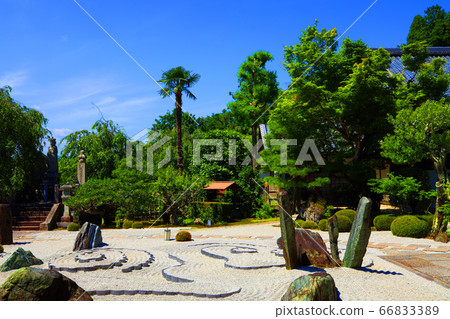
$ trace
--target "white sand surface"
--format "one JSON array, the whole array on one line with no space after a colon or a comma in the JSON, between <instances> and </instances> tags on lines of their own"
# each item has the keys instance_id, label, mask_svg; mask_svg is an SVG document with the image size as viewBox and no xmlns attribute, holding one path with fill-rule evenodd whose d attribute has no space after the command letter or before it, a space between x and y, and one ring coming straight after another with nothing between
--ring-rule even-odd
<instances>
[{"instance_id":1,"label":"white sand surface","mask_svg":"<svg viewBox=\"0 0 450 319\"><path fill-rule=\"evenodd\" d=\"M38 232L15 232L14 245L4 245L5 253L0 256L0 265L18 246L30 251L37 257L43 260L45 264L35 267L46 268L50 264L60 267L94 266L119 261L122 255L128 259L121 265L105 269L72 272L66 271L61 272L78 283L81 287L88 291L102 291L107 295L93 295L94 300L279 300L293 280L300 276L322 270L311 267L304 267L294 270L287 270L279 265L285 261L274 253L277 251L276 239L280 236L280 227L274 227L275 223L191 229L194 240L190 242L165 241L155 236L163 236L163 228L118 230L108 229L102 231L103 241L108 245L97 249L89 256L103 256L101 261L95 261L80 263L74 260L78 253L73 253L72 248L77 233L64 231ZM335 268L325 269L334 279L342 300L450 300L450 289L433 281L428 280L406 269L378 257L393 252L388 249L368 248L363 264L367 265L373 262L373 266L361 269ZM388 230L384 232L372 232L370 243L388 243L402 247L410 245L427 245L433 248L450 246L430 240L394 237ZM341 233L339 239L339 248L344 249L349 233ZM4 281L12 272L0 272L0 282ZM420 248L409 253L432 253ZM129 272L122 272L123 267L134 267L138 268ZM149 266L144 265L151 254L153 259ZM328 239L327 232L319 232L324 240ZM172 239L176 233L180 229L172 229ZM257 238L266 236L271 238Z\"/></svg>"}]
</instances>

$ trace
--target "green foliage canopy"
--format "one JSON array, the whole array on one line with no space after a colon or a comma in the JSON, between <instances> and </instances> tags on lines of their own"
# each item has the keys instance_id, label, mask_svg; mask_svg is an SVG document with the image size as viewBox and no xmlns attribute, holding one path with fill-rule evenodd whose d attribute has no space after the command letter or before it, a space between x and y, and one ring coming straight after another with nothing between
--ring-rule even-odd
<instances>
[{"instance_id":1,"label":"green foliage canopy","mask_svg":"<svg viewBox=\"0 0 450 319\"><path fill-rule=\"evenodd\" d=\"M450 12L446 13L444 9L438 5L434 5L434 6L427 8L424 16L419 15L415 16L411 25L407 39L408 44L418 41L425 41L428 46L436 47L445 46L450 46Z\"/></svg>"},{"instance_id":2,"label":"green foliage canopy","mask_svg":"<svg viewBox=\"0 0 450 319\"><path fill-rule=\"evenodd\" d=\"M61 153L59 161L59 167L61 174L61 183L68 183L75 184L77 181L77 170L78 156L83 149L86 155L87 173L87 179L101 179L110 178L114 169L118 168L120 160L126 156L126 145L127 137L121 128L116 124L111 121L97 121L92 127L92 131L83 130L72 133L63 138L61 142L65 141L66 143Z\"/></svg>"},{"instance_id":3,"label":"green foliage canopy","mask_svg":"<svg viewBox=\"0 0 450 319\"><path fill-rule=\"evenodd\" d=\"M0 163L0 202L8 202L17 192L27 188L33 192L40 182L45 171L45 157L42 153L43 147L43 141L50 136L50 132L46 129L47 119L39 112L33 109L28 108L13 100L10 95L11 87L0 88Z\"/></svg>"}]
</instances>

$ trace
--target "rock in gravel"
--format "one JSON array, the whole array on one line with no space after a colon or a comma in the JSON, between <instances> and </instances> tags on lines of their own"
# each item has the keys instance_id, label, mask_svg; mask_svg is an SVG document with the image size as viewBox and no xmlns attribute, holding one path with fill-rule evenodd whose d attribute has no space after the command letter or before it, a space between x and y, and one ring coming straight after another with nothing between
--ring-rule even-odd
<instances>
[{"instance_id":1,"label":"rock in gravel","mask_svg":"<svg viewBox=\"0 0 450 319\"><path fill-rule=\"evenodd\" d=\"M0 270L2 272L4 272L24 267L28 267L34 265L38 265L43 264L43 262L32 254L31 251L26 251L22 248L18 248L15 252L13 252L9 258L4 262Z\"/></svg>"},{"instance_id":2,"label":"rock in gravel","mask_svg":"<svg viewBox=\"0 0 450 319\"><path fill-rule=\"evenodd\" d=\"M300 264L305 266L310 265L323 268L324 267L335 267L336 264L333 261L328 252L325 244L322 238L319 233L304 229L295 229L295 238L297 249L301 249L301 257L299 256L301 260ZM277 242L279 248L283 250L283 243L280 237Z\"/></svg>"},{"instance_id":3,"label":"rock in gravel","mask_svg":"<svg viewBox=\"0 0 450 319\"><path fill-rule=\"evenodd\" d=\"M94 224L88 223L90 222L85 222L77 235L74 246L73 251L77 251L85 249L89 249L101 246L102 244L102 237L100 227Z\"/></svg>"},{"instance_id":4,"label":"rock in gravel","mask_svg":"<svg viewBox=\"0 0 450 319\"><path fill-rule=\"evenodd\" d=\"M294 280L286 292L281 299L281 301L337 301L338 297L337 290L333 278L325 272L317 272L312 274L302 276Z\"/></svg>"},{"instance_id":5,"label":"rock in gravel","mask_svg":"<svg viewBox=\"0 0 450 319\"><path fill-rule=\"evenodd\" d=\"M283 254L286 264L286 269L290 270L298 267L301 263L301 259L299 256L301 249L297 243L296 245L295 234L295 230L293 220L290 213L291 209L291 203L289 197L288 192L284 190L280 190L278 193L278 202L281 209L279 210L280 218L280 222L281 236L279 240L282 245L279 245L282 250L283 248Z\"/></svg>"},{"instance_id":6,"label":"rock in gravel","mask_svg":"<svg viewBox=\"0 0 450 319\"><path fill-rule=\"evenodd\" d=\"M356 215L353 223L347 244L342 266L352 268L360 268L362 264L365 253L366 253L367 247L371 233L370 221L370 217L372 202L368 197L362 197L359 202Z\"/></svg>"},{"instance_id":7,"label":"rock in gravel","mask_svg":"<svg viewBox=\"0 0 450 319\"><path fill-rule=\"evenodd\" d=\"M0 301L74 301L78 300L85 301L92 301L91 296L81 288L73 281L56 271L52 270L25 267L13 272L0 288Z\"/></svg>"}]
</instances>

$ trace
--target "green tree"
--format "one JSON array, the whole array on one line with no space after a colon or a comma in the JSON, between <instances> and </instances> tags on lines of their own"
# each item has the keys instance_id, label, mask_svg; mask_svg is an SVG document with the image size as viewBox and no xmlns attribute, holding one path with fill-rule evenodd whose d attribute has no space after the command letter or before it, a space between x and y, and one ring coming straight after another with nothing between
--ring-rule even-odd
<instances>
[{"instance_id":1,"label":"green tree","mask_svg":"<svg viewBox=\"0 0 450 319\"><path fill-rule=\"evenodd\" d=\"M390 122L395 126L394 134L387 136L382 143L382 155L389 158L395 163L406 163L413 164L419 162L423 159L429 159L433 162L435 171L438 177L436 184L436 188L437 194L435 216L433 221L432 236L437 235L439 231L445 230L447 224L443 222L445 216L440 209L445 203L447 199L444 193L444 188L448 181L446 165L447 154L450 150L450 113L449 104L444 100L439 101L427 101L417 108L406 108L400 111L395 118L391 117Z\"/></svg>"},{"instance_id":2,"label":"green tree","mask_svg":"<svg viewBox=\"0 0 450 319\"><path fill-rule=\"evenodd\" d=\"M162 79L157 82L164 83L165 87L158 92L163 96L163 98L167 97L171 95L175 95L176 124L177 136L177 150L178 154L177 163L177 167L181 170L183 170L183 158L182 135L182 97L183 93L189 98L196 100L195 96L189 89L200 80L200 75L186 70L180 66L179 67L173 68L167 71L162 74Z\"/></svg>"},{"instance_id":3,"label":"green tree","mask_svg":"<svg viewBox=\"0 0 450 319\"><path fill-rule=\"evenodd\" d=\"M336 42L337 30L318 29L317 22L302 32L299 43L285 48L285 60L284 65L291 77L291 87L278 101L271 111L269 122L269 128L274 138L297 139L297 145L289 148L293 153L298 155L305 139L313 139L321 153L327 159L326 166L320 169L323 174L333 174L338 171L354 189L350 193L358 201L358 194L368 193L367 180L373 176L376 163L381 160L379 142L392 128L387 119L388 114L395 114L395 90L401 81L399 76L391 77L387 71L391 60L388 52L383 49L373 50L360 40L355 41L345 38L339 50ZM305 172L297 172L297 176L305 176ZM356 204L352 201L346 205Z\"/></svg>"},{"instance_id":4,"label":"green tree","mask_svg":"<svg viewBox=\"0 0 450 319\"><path fill-rule=\"evenodd\" d=\"M402 63L407 71L412 74L407 80L403 74L398 76L402 80L396 89L395 93L397 109L408 108L416 108L428 100L438 100L449 97L446 93L448 90L450 82L450 76L445 68L446 61L442 58L435 58L428 62L429 54L426 44L423 42L415 42L406 45L402 45Z\"/></svg>"},{"instance_id":5,"label":"green tree","mask_svg":"<svg viewBox=\"0 0 450 319\"><path fill-rule=\"evenodd\" d=\"M11 87L0 88L0 183L0 202L8 202L12 201L17 193L26 188L33 193L41 181L42 175L45 171L45 157L42 153L43 147L43 141L50 136L50 132L46 129L47 119L39 112L33 109L28 108L13 100L10 95Z\"/></svg>"},{"instance_id":6,"label":"green tree","mask_svg":"<svg viewBox=\"0 0 450 319\"><path fill-rule=\"evenodd\" d=\"M229 130L227 129L238 130L238 123L236 123L235 119L232 112L228 109L224 109L219 113L213 113L213 114L200 119L200 125L201 129L205 132L215 130Z\"/></svg>"},{"instance_id":7,"label":"green tree","mask_svg":"<svg viewBox=\"0 0 450 319\"><path fill-rule=\"evenodd\" d=\"M251 155L244 144L243 140L248 140L249 136L230 129L218 129L204 132L196 132L193 139L204 140L217 140L214 145L204 146L196 145L196 151L201 155L198 163L191 162L189 169L192 173L200 175L205 177L209 180L218 181L234 181L240 187L240 191L234 197L234 204L239 203L239 209L242 216L249 217L259 208L261 204L259 199L260 191L259 187L253 180L259 180L259 172L253 169L246 158ZM215 154L218 148L222 150L222 158L207 159L205 155Z\"/></svg>"},{"instance_id":8,"label":"green tree","mask_svg":"<svg viewBox=\"0 0 450 319\"><path fill-rule=\"evenodd\" d=\"M207 183L208 181L205 177L191 174L184 171L177 170L170 166L166 168L158 170L155 175L156 179L152 185L151 192L155 197L161 198L161 212L165 214L161 217L166 224L171 220L172 224L177 225L179 222L180 217L186 216L190 204L196 199L201 199L203 194L203 188Z\"/></svg>"},{"instance_id":9,"label":"green tree","mask_svg":"<svg viewBox=\"0 0 450 319\"><path fill-rule=\"evenodd\" d=\"M61 173L61 179L62 183L68 182L73 184L77 182L77 170L78 156L83 149L87 157L86 161L87 167L87 179L99 179L110 178L113 172L118 166L121 159L125 157L126 153L126 145L127 137L121 128L116 124L111 121L97 121L92 127L92 131L83 130L72 133L62 139L61 143L65 141L66 143L61 153L59 164L59 169Z\"/></svg>"},{"instance_id":10,"label":"green tree","mask_svg":"<svg viewBox=\"0 0 450 319\"><path fill-rule=\"evenodd\" d=\"M258 51L249 56L240 67L238 74L238 80L239 82L238 91L234 93L230 93L235 101L229 103L228 107L235 117L240 126L241 133L248 134L247 129L251 127L252 141L254 146L257 142L257 125L256 121L276 99L278 95L278 84L275 72L266 70L266 63L273 60L273 56L269 53L264 51ZM253 162L255 168L256 163Z\"/></svg>"},{"instance_id":11,"label":"green tree","mask_svg":"<svg viewBox=\"0 0 450 319\"><path fill-rule=\"evenodd\" d=\"M428 46L436 47L443 46L450 46L450 12L446 13L439 5L435 5L426 9L424 16L418 15L413 19L407 39L408 44L418 41L422 41L426 42Z\"/></svg>"},{"instance_id":12,"label":"green tree","mask_svg":"<svg viewBox=\"0 0 450 319\"><path fill-rule=\"evenodd\" d=\"M169 110L166 114L159 116L159 119L155 119L155 123L152 126L151 130L160 132L169 131L176 128L176 108L171 112ZM199 128L199 124L203 120L200 118L196 118L195 115L182 111L182 127L186 130L191 134L197 129Z\"/></svg>"}]
</instances>

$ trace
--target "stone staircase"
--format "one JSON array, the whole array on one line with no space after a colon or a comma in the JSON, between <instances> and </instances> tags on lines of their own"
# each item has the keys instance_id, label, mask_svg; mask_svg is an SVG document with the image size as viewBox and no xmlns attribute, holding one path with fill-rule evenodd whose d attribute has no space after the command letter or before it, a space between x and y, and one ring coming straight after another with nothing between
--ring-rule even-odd
<instances>
[{"instance_id":1,"label":"stone staircase","mask_svg":"<svg viewBox=\"0 0 450 319\"><path fill-rule=\"evenodd\" d=\"M11 206L13 231L40 231L40 224L45 221L52 207L53 203L33 203L29 204L17 204Z\"/></svg>"}]
</instances>

